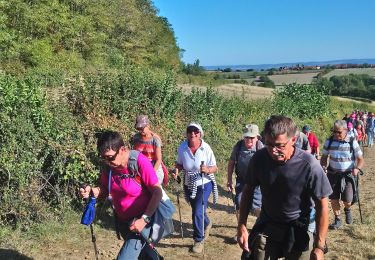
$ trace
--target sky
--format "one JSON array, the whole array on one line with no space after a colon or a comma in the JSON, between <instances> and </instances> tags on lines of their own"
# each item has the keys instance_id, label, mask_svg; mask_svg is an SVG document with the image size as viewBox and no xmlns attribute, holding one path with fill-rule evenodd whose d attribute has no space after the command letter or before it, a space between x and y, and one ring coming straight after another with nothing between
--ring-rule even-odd
<instances>
[{"instance_id":1,"label":"sky","mask_svg":"<svg viewBox=\"0 0 375 260\"><path fill-rule=\"evenodd\" d=\"M207 66L232 65L247 65L339 60L344 59L356 59L375 58L375 0L213 0L153 0L154 5L159 11L159 15L167 18L173 28L179 47L185 50L182 58L184 62L192 64L196 59L200 59L200 65Z\"/></svg>"}]
</instances>

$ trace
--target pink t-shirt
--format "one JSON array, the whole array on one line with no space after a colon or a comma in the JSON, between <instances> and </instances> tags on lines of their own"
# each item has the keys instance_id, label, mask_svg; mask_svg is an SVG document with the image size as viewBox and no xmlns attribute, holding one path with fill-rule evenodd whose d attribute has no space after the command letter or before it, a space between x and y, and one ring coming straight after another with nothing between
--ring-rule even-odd
<instances>
[{"instance_id":1,"label":"pink t-shirt","mask_svg":"<svg viewBox=\"0 0 375 260\"><path fill-rule=\"evenodd\" d=\"M112 169L111 188L112 202L119 219L125 221L129 221L136 217L140 217L145 211L152 195L147 188L155 186L158 182L157 176L150 161L144 155L140 153L137 160L139 173L141 177L141 182L142 186L136 182L135 178L125 178L121 176L124 174L128 174L128 168L120 170L116 169ZM108 173L101 173L100 181L102 190L106 197L108 193Z\"/></svg>"}]
</instances>

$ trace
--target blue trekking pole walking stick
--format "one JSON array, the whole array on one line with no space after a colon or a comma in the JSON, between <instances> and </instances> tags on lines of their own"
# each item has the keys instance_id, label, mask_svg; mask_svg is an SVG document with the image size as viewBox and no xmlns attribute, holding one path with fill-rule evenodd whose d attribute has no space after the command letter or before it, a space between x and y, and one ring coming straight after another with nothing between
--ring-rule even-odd
<instances>
[{"instance_id":1,"label":"blue trekking pole walking stick","mask_svg":"<svg viewBox=\"0 0 375 260\"><path fill-rule=\"evenodd\" d=\"M85 225L90 226L91 236L95 252L95 259L98 260L98 251L96 243L96 237L94 232L93 223L93 222L95 218L95 211L96 199L94 196L92 189L91 189L89 198L87 199L86 200L86 205L81 220L81 224ZM85 189L87 185L83 184L82 186L81 184L81 188Z\"/></svg>"}]
</instances>

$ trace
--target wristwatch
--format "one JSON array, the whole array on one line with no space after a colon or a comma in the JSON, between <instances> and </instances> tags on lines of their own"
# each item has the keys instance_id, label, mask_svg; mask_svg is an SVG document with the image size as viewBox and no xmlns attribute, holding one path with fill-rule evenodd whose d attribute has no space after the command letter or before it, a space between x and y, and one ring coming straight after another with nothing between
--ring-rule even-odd
<instances>
[{"instance_id":1,"label":"wristwatch","mask_svg":"<svg viewBox=\"0 0 375 260\"><path fill-rule=\"evenodd\" d=\"M144 214L143 213L142 217L147 224L149 224L151 221L151 217L148 216Z\"/></svg>"}]
</instances>

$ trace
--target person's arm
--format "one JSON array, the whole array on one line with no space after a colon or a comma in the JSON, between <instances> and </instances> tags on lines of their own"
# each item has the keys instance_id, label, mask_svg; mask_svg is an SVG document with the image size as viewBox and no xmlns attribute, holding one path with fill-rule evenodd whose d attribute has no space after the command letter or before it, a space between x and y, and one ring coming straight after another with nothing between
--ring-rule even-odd
<instances>
[{"instance_id":1,"label":"person's arm","mask_svg":"<svg viewBox=\"0 0 375 260\"><path fill-rule=\"evenodd\" d=\"M152 195L144 213L143 214L148 216L149 218L153 215L157 208L161 200L162 196L162 192L161 188L159 184L155 185L147 188ZM135 220L129 227L130 231L138 233L142 231L143 229L147 224L144 218L142 217L140 218Z\"/></svg>"},{"instance_id":2,"label":"person's arm","mask_svg":"<svg viewBox=\"0 0 375 260\"><path fill-rule=\"evenodd\" d=\"M155 160L154 169L156 172L159 168L162 162L162 157L161 146L156 146L155 151Z\"/></svg>"},{"instance_id":3,"label":"person's arm","mask_svg":"<svg viewBox=\"0 0 375 260\"><path fill-rule=\"evenodd\" d=\"M228 191L232 192L233 190L233 186L232 177L234 169L235 161L230 159L228 160L227 171L227 185Z\"/></svg>"},{"instance_id":4,"label":"person's arm","mask_svg":"<svg viewBox=\"0 0 375 260\"><path fill-rule=\"evenodd\" d=\"M246 228L248 216L250 209L250 205L252 205L253 197L255 186L250 186L249 184L245 184L244 188L243 189L240 202L239 217L237 231L237 239L240 247L244 250L250 252L250 249L248 243L248 235L247 226Z\"/></svg>"},{"instance_id":5,"label":"person's arm","mask_svg":"<svg viewBox=\"0 0 375 260\"><path fill-rule=\"evenodd\" d=\"M358 176L357 175L359 171L359 169L362 169L364 165L364 160L363 156L360 156L356 158L356 166L353 170L352 172L354 176Z\"/></svg>"},{"instance_id":6,"label":"person's arm","mask_svg":"<svg viewBox=\"0 0 375 260\"><path fill-rule=\"evenodd\" d=\"M328 199L329 198L325 197L315 201L316 215L315 219L316 223L316 235L314 241L313 248L311 254L311 259L324 259L324 251L325 243L327 235L329 222L329 216Z\"/></svg>"}]
</instances>

